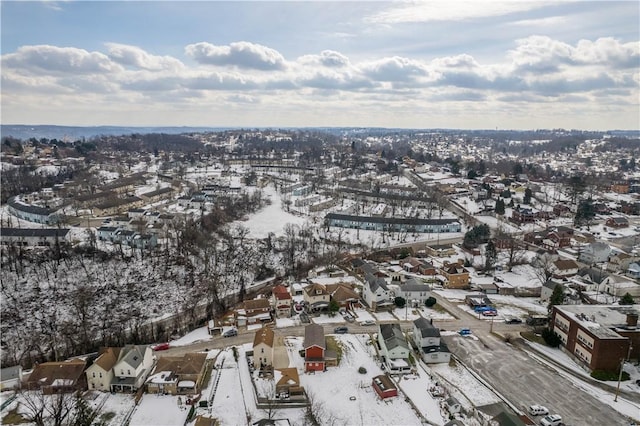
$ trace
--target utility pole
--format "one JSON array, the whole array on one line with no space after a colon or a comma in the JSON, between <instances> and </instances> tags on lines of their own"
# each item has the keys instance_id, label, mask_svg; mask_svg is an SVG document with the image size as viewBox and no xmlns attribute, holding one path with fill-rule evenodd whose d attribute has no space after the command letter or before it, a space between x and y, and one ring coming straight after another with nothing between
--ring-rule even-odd
<instances>
[{"instance_id":1,"label":"utility pole","mask_svg":"<svg viewBox=\"0 0 640 426\"><path fill-rule=\"evenodd\" d=\"M621 380L623 369L625 363L625 359L624 357L621 361L619 374L617 386L614 399L614 402L617 402L618 397L620 389ZM629 341L629 346L627 355L626 359L629 359L632 348L631 341Z\"/></svg>"}]
</instances>

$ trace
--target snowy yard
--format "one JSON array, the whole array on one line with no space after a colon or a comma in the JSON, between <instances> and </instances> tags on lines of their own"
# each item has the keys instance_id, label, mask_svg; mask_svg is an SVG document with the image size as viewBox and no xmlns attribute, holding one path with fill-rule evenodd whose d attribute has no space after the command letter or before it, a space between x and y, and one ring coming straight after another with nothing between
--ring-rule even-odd
<instances>
[{"instance_id":1,"label":"snowy yard","mask_svg":"<svg viewBox=\"0 0 640 426\"><path fill-rule=\"evenodd\" d=\"M190 407L185 404L185 397L155 394L157 395L146 394L140 401L133 414L129 423L130 426L147 426L151 425L160 426L174 426L184 424L188 415Z\"/></svg>"}]
</instances>

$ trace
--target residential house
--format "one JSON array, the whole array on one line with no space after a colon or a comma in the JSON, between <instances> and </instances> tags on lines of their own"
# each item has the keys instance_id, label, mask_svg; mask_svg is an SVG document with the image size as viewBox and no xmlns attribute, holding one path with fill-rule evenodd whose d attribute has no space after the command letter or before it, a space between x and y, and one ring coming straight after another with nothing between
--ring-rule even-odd
<instances>
[{"instance_id":1,"label":"residential house","mask_svg":"<svg viewBox=\"0 0 640 426\"><path fill-rule=\"evenodd\" d=\"M621 194L625 194L629 193L630 186L628 181L617 181L611 184L611 191L614 192Z\"/></svg>"},{"instance_id":2,"label":"residential house","mask_svg":"<svg viewBox=\"0 0 640 426\"><path fill-rule=\"evenodd\" d=\"M611 305L557 305L553 307L551 319L551 330L560 336L561 345L582 364L591 370L602 370L612 372L617 372L620 366L620 360L629 358L637 359L640 354L640 330L637 326L638 314L640 310L640 305L629 305L625 306Z\"/></svg>"},{"instance_id":3,"label":"residential house","mask_svg":"<svg viewBox=\"0 0 640 426\"><path fill-rule=\"evenodd\" d=\"M310 324L305 327L305 333L303 345L305 353L304 359L305 372L316 371L326 371L325 359L326 345L323 327L318 324Z\"/></svg>"},{"instance_id":4,"label":"residential house","mask_svg":"<svg viewBox=\"0 0 640 426\"><path fill-rule=\"evenodd\" d=\"M396 295L404 298L407 304L414 307L423 306L428 297L430 297L430 289L429 285L414 278L412 278L398 286L399 290L399 294Z\"/></svg>"},{"instance_id":5,"label":"residential house","mask_svg":"<svg viewBox=\"0 0 640 426\"><path fill-rule=\"evenodd\" d=\"M19 201L15 196L8 199L8 212L13 215L21 219L31 222L39 223L43 224L54 225L58 223L60 219L60 217L56 209L26 204Z\"/></svg>"},{"instance_id":6,"label":"residential house","mask_svg":"<svg viewBox=\"0 0 640 426\"><path fill-rule=\"evenodd\" d=\"M372 382L372 386L374 390L382 400L390 397L394 397L398 395L398 391L396 386L392 380L386 375L380 375L373 378Z\"/></svg>"},{"instance_id":7,"label":"residential house","mask_svg":"<svg viewBox=\"0 0 640 426\"><path fill-rule=\"evenodd\" d=\"M246 324L252 324L268 322L272 321L271 312L271 306L269 300L265 298L258 298L256 299L244 301L244 313L246 321Z\"/></svg>"},{"instance_id":8,"label":"residential house","mask_svg":"<svg viewBox=\"0 0 640 426\"><path fill-rule=\"evenodd\" d=\"M365 284L363 292L363 299L371 309L375 311L382 308L393 306L392 294L384 278L368 274L365 277Z\"/></svg>"},{"instance_id":9,"label":"residential house","mask_svg":"<svg viewBox=\"0 0 640 426\"><path fill-rule=\"evenodd\" d=\"M577 263L573 260L569 259L561 259L554 261L550 267L550 271L554 278L565 278L576 275L578 273L579 267Z\"/></svg>"},{"instance_id":10,"label":"residential house","mask_svg":"<svg viewBox=\"0 0 640 426\"><path fill-rule=\"evenodd\" d=\"M324 309L328 309L330 301L330 294L325 285L316 283L313 283L304 287L304 300L312 311L318 311Z\"/></svg>"},{"instance_id":11,"label":"residential house","mask_svg":"<svg viewBox=\"0 0 640 426\"><path fill-rule=\"evenodd\" d=\"M151 347L144 345L126 345L121 349L119 359L113 368L114 376L111 382L111 392L134 392L143 386L147 377L150 373L154 364L154 359Z\"/></svg>"},{"instance_id":12,"label":"residential house","mask_svg":"<svg viewBox=\"0 0 640 426\"><path fill-rule=\"evenodd\" d=\"M455 256L456 252L455 248L451 245L427 245L425 249L427 255L434 257L444 257Z\"/></svg>"},{"instance_id":13,"label":"residential house","mask_svg":"<svg viewBox=\"0 0 640 426\"><path fill-rule=\"evenodd\" d=\"M97 359L86 369L85 373L87 380L88 390L94 390L109 391L111 390L110 386L114 376L113 368L115 365L119 357L121 348L117 347L108 347L101 350Z\"/></svg>"},{"instance_id":14,"label":"residential house","mask_svg":"<svg viewBox=\"0 0 640 426\"><path fill-rule=\"evenodd\" d=\"M627 218L623 217L611 217L605 222L606 226L608 226L614 228L625 228L629 227L629 222Z\"/></svg>"},{"instance_id":15,"label":"residential house","mask_svg":"<svg viewBox=\"0 0 640 426\"><path fill-rule=\"evenodd\" d=\"M400 373L410 371L410 365L408 361L410 351L409 346L402 331L399 323L386 323L384 324L379 324L378 341L381 355L384 357L384 361L390 372Z\"/></svg>"},{"instance_id":16,"label":"residential house","mask_svg":"<svg viewBox=\"0 0 640 426\"><path fill-rule=\"evenodd\" d=\"M304 399L304 387L300 385L300 380L297 368L292 367L288 368L278 369L276 375L280 375L275 385L275 394L278 399Z\"/></svg>"},{"instance_id":17,"label":"residential house","mask_svg":"<svg viewBox=\"0 0 640 426\"><path fill-rule=\"evenodd\" d=\"M116 226L102 226L98 228L97 229L97 236L98 240L103 241L113 241L113 239L116 233L120 228Z\"/></svg>"},{"instance_id":18,"label":"residential house","mask_svg":"<svg viewBox=\"0 0 640 426\"><path fill-rule=\"evenodd\" d=\"M141 194L140 197L148 203L154 203L163 200L172 198L173 192L173 188L169 187L164 187L166 188L161 188L154 191L149 192Z\"/></svg>"},{"instance_id":19,"label":"residential house","mask_svg":"<svg viewBox=\"0 0 640 426\"><path fill-rule=\"evenodd\" d=\"M273 353L275 333L271 328L264 326L255 332L253 346L253 363L255 368L258 369L264 367L271 367L273 364Z\"/></svg>"},{"instance_id":20,"label":"residential house","mask_svg":"<svg viewBox=\"0 0 640 426\"><path fill-rule=\"evenodd\" d=\"M619 252L610 256L607 266L607 270L611 272L621 272L623 273L627 271L631 263L635 262L640 261L640 256L624 253Z\"/></svg>"},{"instance_id":21,"label":"residential house","mask_svg":"<svg viewBox=\"0 0 640 426\"><path fill-rule=\"evenodd\" d=\"M419 349L420 355L425 363L448 363L450 359L451 355L446 345L442 342L439 328L435 327L431 320L421 317L413 322L413 338L415 346Z\"/></svg>"},{"instance_id":22,"label":"residential house","mask_svg":"<svg viewBox=\"0 0 640 426\"><path fill-rule=\"evenodd\" d=\"M62 245L69 243L69 229L63 228L3 228L0 229L0 243L3 245L46 247L52 247L57 244Z\"/></svg>"},{"instance_id":23,"label":"residential house","mask_svg":"<svg viewBox=\"0 0 640 426\"><path fill-rule=\"evenodd\" d=\"M640 264L634 262L629 265L627 271L627 275L631 277L636 279L640 279Z\"/></svg>"},{"instance_id":24,"label":"residential house","mask_svg":"<svg viewBox=\"0 0 640 426\"><path fill-rule=\"evenodd\" d=\"M78 358L59 362L47 362L36 365L23 386L29 390L35 390L40 389L44 395L49 395L59 393L70 393L86 389L86 378L84 372L86 365L86 361Z\"/></svg>"},{"instance_id":25,"label":"residential house","mask_svg":"<svg viewBox=\"0 0 640 426\"><path fill-rule=\"evenodd\" d=\"M556 278L551 278L545 282L541 287L540 300L541 303L548 303L554 290L557 285L563 288L563 294L564 292L564 283L560 280Z\"/></svg>"},{"instance_id":26,"label":"residential house","mask_svg":"<svg viewBox=\"0 0 640 426\"><path fill-rule=\"evenodd\" d=\"M459 289L464 289L468 288L470 283L469 276L469 271L463 267L460 263L451 263L445 262L440 269L441 273L446 280L445 285L446 288Z\"/></svg>"},{"instance_id":27,"label":"residential house","mask_svg":"<svg viewBox=\"0 0 640 426\"><path fill-rule=\"evenodd\" d=\"M635 298L640 296L640 284L624 276L616 275L613 274L606 277L602 282L600 289L609 294L616 297L621 297L628 293Z\"/></svg>"},{"instance_id":28,"label":"residential house","mask_svg":"<svg viewBox=\"0 0 640 426\"><path fill-rule=\"evenodd\" d=\"M590 244L583 248L579 256L579 260L585 264L592 265L598 263L606 262L609 258L611 251L611 247L607 243L601 242L595 242Z\"/></svg>"},{"instance_id":29,"label":"residential house","mask_svg":"<svg viewBox=\"0 0 640 426\"><path fill-rule=\"evenodd\" d=\"M20 388L22 383L22 368L21 364L16 366L8 367L0 369L0 391L11 390Z\"/></svg>"},{"instance_id":30,"label":"residential house","mask_svg":"<svg viewBox=\"0 0 640 426\"><path fill-rule=\"evenodd\" d=\"M162 357L158 359L154 372L146 381L146 390L150 393L155 393L177 395L194 395L200 392L202 387L206 369L207 353L188 353L181 356L176 356Z\"/></svg>"},{"instance_id":31,"label":"residential house","mask_svg":"<svg viewBox=\"0 0 640 426\"><path fill-rule=\"evenodd\" d=\"M281 285L276 285L272 290L272 294L270 302L272 306L275 311L276 317L281 318L287 318L291 316L292 302L292 297L288 290L285 286Z\"/></svg>"},{"instance_id":32,"label":"residential house","mask_svg":"<svg viewBox=\"0 0 640 426\"><path fill-rule=\"evenodd\" d=\"M351 284L344 283L328 284L326 289L331 292L331 300L335 301L341 308L351 309L360 302L360 295L353 288Z\"/></svg>"},{"instance_id":33,"label":"residential house","mask_svg":"<svg viewBox=\"0 0 640 426\"><path fill-rule=\"evenodd\" d=\"M426 219L404 218L398 218L367 216L356 216L332 213L328 213L325 217L325 221L328 226L357 229L395 232L428 233L436 233L461 232L461 223L454 219Z\"/></svg>"}]
</instances>

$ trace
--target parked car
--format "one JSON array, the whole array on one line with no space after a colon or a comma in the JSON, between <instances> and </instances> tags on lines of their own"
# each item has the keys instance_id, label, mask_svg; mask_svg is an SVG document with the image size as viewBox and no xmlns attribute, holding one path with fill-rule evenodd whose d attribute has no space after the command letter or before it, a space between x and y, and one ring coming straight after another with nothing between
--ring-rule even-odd
<instances>
[{"instance_id":1,"label":"parked car","mask_svg":"<svg viewBox=\"0 0 640 426\"><path fill-rule=\"evenodd\" d=\"M471 335L472 333L470 329L468 328L461 328L458 333L462 336L464 336Z\"/></svg>"},{"instance_id":2,"label":"parked car","mask_svg":"<svg viewBox=\"0 0 640 426\"><path fill-rule=\"evenodd\" d=\"M483 317L484 316L497 316L497 311L493 310L486 310L482 312Z\"/></svg>"},{"instance_id":3,"label":"parked car","mask_svg":"<svg viewBox=\"0 0 640 426\"><path fill-rule=\"evenodd\" d=\"M528 413L534 416L543 415L547 415L549 414L549 410L545 407L540 405L532 405L528 407Z\"/></svg>"},{"instance_id":4,"label":"parked car","mask_svg":"<svg viewBox=\"0 0 640 426\"><path fill-rule=\"evenodd\" d=\"M170 344L168 343L161 343L161 344L154 345L152 349L155 351L158 351L167 350L170 348Z\"/></svg>"},{"instance_id":5,"label":"parked car","mask_svg":"<svg viewBox=\"0 0 640 426\"><path fill-rule=\"evenodd\" d=\"M562 418L560 415L556 414L551 414L553 415L548 415L543 418L542 417L541 423L540 421L541 426L557 426L562 424Z\"/></svg>"},{"instance_id":6,"label":"parked car","mask_svg":"<svg viewBox=\"0 0 640 426\"><path fill-rule=\"evenodd\" d=\"M361 327L362 326L369 326L374 325L377 323L373 320L364 320L360 322Z\"/></svg>"},{"instance_id":7,"label":"parked car","mask_svg":"<svg viewBox=\"0 0 640 426\"><path fill-rule=\"evenodd\" d=\"M522 322L523 321L519 318L515 317L510 317L505 320L505 324L521 324Z\"/></svg>"},{"instance_id":8,"label":"parked car","mask_svg":"<svg viewBox=\"0 0 640 426\"><path fill-rule=\"evenodd\" d=\"M348 333L348 328L345 326L339 326L341 327L337 327L334 329L334 333L339 334L344 334Z\"/></svg>"},{"instance_id":9,"label":"parked car","mask_svg":"<svg viewBox=\"0 0 640 426\"><path fill-rule=\"evenodd\" d=\"M225 337L230 337L237 336L238 332L236 328L232 328L223 332L222 336Z\"/></svg>"}]
</instances>

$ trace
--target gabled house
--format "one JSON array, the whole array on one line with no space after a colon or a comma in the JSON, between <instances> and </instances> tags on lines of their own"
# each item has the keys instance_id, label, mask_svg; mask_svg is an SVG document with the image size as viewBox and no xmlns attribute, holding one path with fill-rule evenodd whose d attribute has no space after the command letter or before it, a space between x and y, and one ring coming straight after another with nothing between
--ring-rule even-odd
<instances>
[{"instance_id":1,"label":"gabled house","mask_svg":"<svg viewBox=\"0 0 640 426\"><path fill-rule=\"evenodd\" d=\"M313 283L304 288L304 300L310 308L310 309L314 311L318 311L324 309L328 309L330 300L330 294L325 285Z\"/></svg>"},{"instance_id":2,"label":"gabled house","mask_svg":"<svg viewBox=\"0 0 640 426\"><path fill-rule=\"evenodd\" d=\"M275 333L270 327L263 327L255 332L253 346L253 363L255 368L258 369L262 367L269 367L273 365L273 353Z\"/></svg>"},{"instance_id":3,"label":"gabled house","mask_svg":"<svg viewBox=\"0 0 640 426\"><path fill-rule=\"evenodd\" d=\"M615 228L624 228L629 227L629 222L627 218L623 217L614 217L607 219L606 223L605 221L606 226L612 227Z\"/></svg>"},{"instance_id":4,"label":"gabled house","mask_svg":"<svg viewBox=\"0 0 640 426\"><path fill-rule=\"evenodd\" d=\"M398 373L410 370L410 365L408 361L410 350L409 346L402 331L399 323L392 323L388 324L379 324L378 342L380 347L380 353L384 356L385 362L391 372Z\"/></svg>"},{"instance_id":5,"label":"gabled house","mask_svg":"<svg viewBox=\"0 0 640 426\"><path fill-rule=\"evenodd\" d=\"M616 253L610 257L607 266L607 270L613 272L624 272L628 270L630 264L635 262L640 261L640 257L636 255L632 255L625 253Z\"/></svg>"},{"instance_id":6,"label":"gabled house","mask_svg":"<svg viewBox=\"0 0 640 426\"><path fill-rule=\"evenodd\" d=\"M35 390L40 389L44 395L48 395L60 393L69 393L86 389L86 376L83 374L86 366L86 361L79 359L71 359L71 360L59 362L47 362L36 365L26 382L24 387L29 390Z\"/></svg>"},{"instance_id":7,"label":"gabled house","mask_svg":"<svg viewBox=\"0 0 640 426\"><path fill-rule=\"evenodd\" d=\"M244 301L244 313L246 317L246 324L252 324L268 322L272 321L271 312L271 306L269 300L265 298L256 298L258 299L248 300Z\"/></svg>"},{"instance_id":8,"label":"gabled house","mask_svg":"<svg viewBox=\"0 0 640 426\"><path fill-rule=\"evenodd\" d=\"M350 284L340 283L328 285L327 290L331 292L331 300L335 301L339 306L348 309L359 303L360 295L354 290Z\"/></svg>"},{"instance_id":9,"label":"gabled house","mask_svg":"<svg viewBox=\"0 0 640 426\"><path fill-rule=\"evenodd\" d=\"M441 274L442 274L446 281L444 286L447 288L464 289L469 287L469 271L458 263L451 263L445 262L440 269Z\"/></svg>"},{"instance_id":10,"label":"gabled house","mask_svg":"<svg viewBox=\"0 0 640 426\"><path fill-rule=\"evenodd\" d=\"M292 302L292 297L288 290L285 286L281 285L276 285L272 290L272 294L270 302L278 318L287 318L291 316Z\"/></svg>"},{"instance_id":11,"label":"gabled house","mask_svg":"<svg viewBox=\"0 0 640 426\"><path fill-rule=\"evenodd\" d=\"M381 277L377 277L374 275L367 274L365 277L365 284L363 292L363 299L372 310L377 310L381 308L392 306L392 294L385 279Z\"/></svg>"},{"instance_id":12,"label":"gabled house","mask_svg":"<svg viewBox=\"0 0 640 426\"><path fill-rule=\"evenodd\" d=\"M611 247L607 244L603 242L595 242L590 244L583 248L581 254L580 252L579 260L584 263L590 265L607 261L611 252Z\"/></svg>"},{"instance_id":13,"label":"gabled house","mask_svg":"<svg viewBox=\"0 0 640 426\"><path fill-rule=\"evenodd\" d=\"M127 345L121 349L119 359L113 368L114 376L111 382L110 388L112 392L133 392L142 387L154 364L154 359L151 347L143 345Z\"/></svg>"},{"instance_id":14,"label":"gabled house","mask_svg":"<svg viewBox=\"0 0 640 426\"><path fill-rule=\"evenodd\" d=\"M146 390L150 393L155 393L177 395L194 395L198 393L202 387L205 374L207 353L188 353L182 356L163 357L159 358L154 371L154 374L150 376L146 382Z\"/></svg>"},{"instance_id":15,"label":"gabled house","mask_svg":"<svg viewBox=\"0 0 640 426\"><path fill-rule=\"evenodd\" d=\"M414 278L412 278L403 283L398 286L400 292L395 296L402 296L406 301L406 303L413 307L422 306L430 295L430 286Z\"/></svg>"},{"instance_id":16,"label":"gabled house","mask_svg":"<svg viewBox=\"0 0 640 426\"><path fill-rule=\"evenodd\" d=\"M425 363L449 363L451 354L446 345L441 340L440 331L437 327L433 326L432 321L421 317L413 322L413 338L415 346L417 347L422 358Z\"/></svg>"},{"instance_id":17,"label":"gabled house","mask_svg":"<svg viewBox=\"0 0 640 426\"><path fill-rule=\"evenodd\" d=\"M579 269L578 264L573 260L568 260L560 259L562 260L557 260L551 265L550 270L554 278L566 278L577 274Z\"/></svg>"},{"instance_id":18,"label":"gabled house","mask_svg":"<svg viewBox=\"0 0 640 426\"><path fill-rule=\"evenodd\" d=\"M293 367L289 368L278 369L277 371L280 377L277 381L275 386L276 398L281 399L287 399L299 397L304 397L304 387L300 385L300 381L297 368Z\"/></svg>"},{"instance_id":19,"label":"gabled house","mask_svg":"<svg viewBox=\"0 0 640 426\"><path fill-rule=\"evenodd\" d=\"M93 390L110 391L110 387L113 377L114 377L113 368L119 357L121 348L117 347L109 347L103 349L96 360L87 368L85 372L87 380L88 389Z\"/></svg>"},{"instance_id":20,"label":"gabled house","mask_svg":"<svg viewBox=\"0 0 640 426\"><path fill-rule=\"evenodd\" d=\"M318 324L310 324L305 327L305 333L303 345L305 353L305 359L304 363L305 367L305 372L316 371L324 371L326 367L325 362L325 357L326 345L323 327Z\"/></svg>"}]
</instances>

